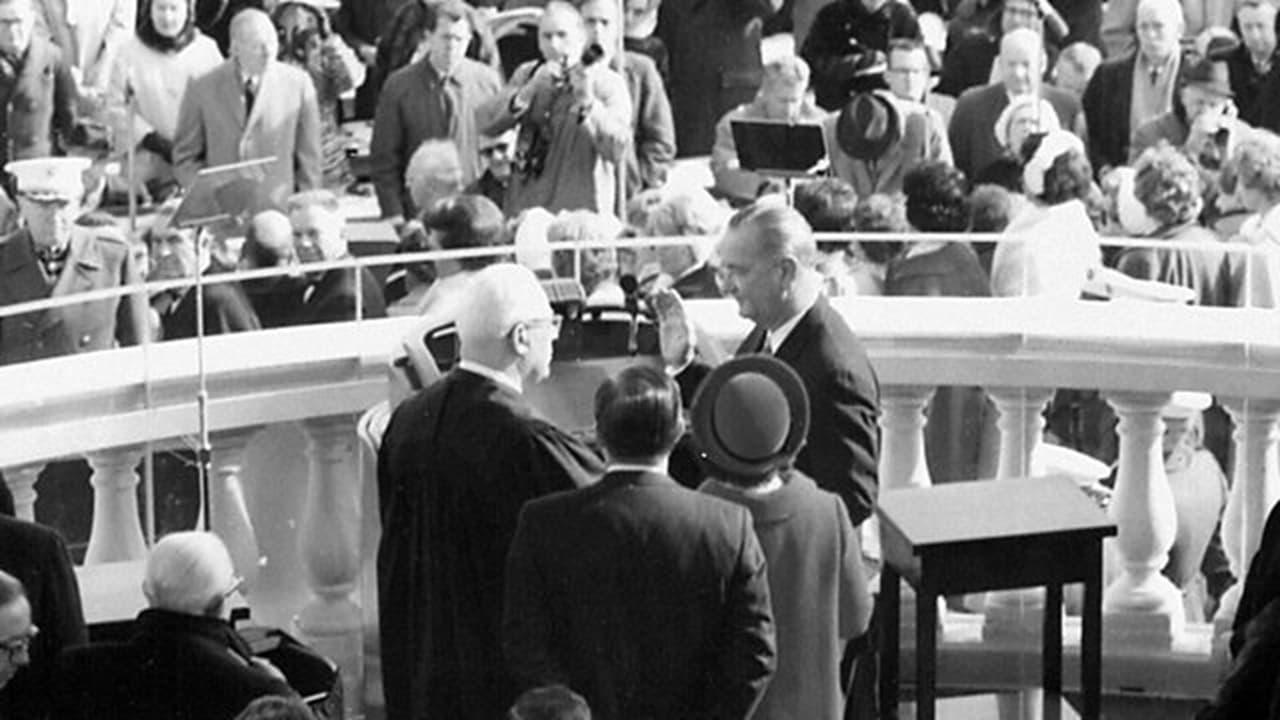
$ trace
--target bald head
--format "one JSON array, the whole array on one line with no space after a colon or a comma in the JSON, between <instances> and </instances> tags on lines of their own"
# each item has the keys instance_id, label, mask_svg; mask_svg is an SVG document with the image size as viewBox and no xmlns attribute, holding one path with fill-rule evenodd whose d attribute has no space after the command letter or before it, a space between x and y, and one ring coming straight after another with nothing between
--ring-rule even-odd
<instances>
[{"instance_id":1,"label":"bald head","mask_svg":"<svg viewBox=\"0 0 1280 720\"><path fill-rule=\"evenodd\" d=\"M241 253L241 261L244 266L251 268L270 267L287 264L292 261L294 254L291 224L287 216L277 210L267 210L259 213L252 218Z\"/></svg>"},{"instance_id":2,"label":"bald head","mask_svg":"<svg viewBox=\"0 0 1280 720\"><path fill-rule=\"evenodd\" d=\"M256 78L262 74L268 63L276 58L278 51L278 41L276 29L269 16L263 11L250 8L241 11L235 15L230 24L230 55L236 62L242 76Z\"/></svg>"},{"instance_id":3,"label":"bald head","mask_svg":"<svg viewBox=\"0 0 1280 720\"><path fill-rule=\"evenodd\" d=\"M1185 21L1180 0L1140 0L1135 14L1136 18L1135 28L1140 52L1149 63L1162 63L1179 50L1179 43L1185 27Z\"/></svg>"},{"instance_id":4,"label":"bald head","mask_svg":"<svg viewBox=\"0 0 1280 720\"><path fill-rule=\"evenodd\" d=\"M1046 62L1042 35L1026 27L1014 29L1002 36L1000 50L1000 59L1002 79L1008 92L1013 95L1031 94L1038 91L1040 79L1044 71Z\"/></svg>"},{"instance_id":5,"label":"bald head","mask_svg":"<svg viewBox=\"0 0 1280 720\"><path fill-rule=\"evenodd\" d=\"M225 598L237 585L234 567L228 551L220 538L212 533L189 531L169 534L155 544L148 555L143 584L144 593L151 607L192 615L221 615Z\"/></svg>"}]
</instances>

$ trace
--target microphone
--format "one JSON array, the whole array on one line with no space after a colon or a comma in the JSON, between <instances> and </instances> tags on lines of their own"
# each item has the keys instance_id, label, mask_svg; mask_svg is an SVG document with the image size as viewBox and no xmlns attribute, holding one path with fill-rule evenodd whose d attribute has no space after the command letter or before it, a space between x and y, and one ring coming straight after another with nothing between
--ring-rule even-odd
<instances>
[{"instance_id":1,"label":"microphone","mask_svg":"<svg viewBox=\"0 0 1280 720\"><path fill-rule=\"evenodd\" d=\"M639 346L638 342L639 322L639 282L633 274L625 274L620 277L619 282L624 294L624 307L630 318L627 346L628 354L633 356L638 354Z\"/></svg>"}]
</instances>

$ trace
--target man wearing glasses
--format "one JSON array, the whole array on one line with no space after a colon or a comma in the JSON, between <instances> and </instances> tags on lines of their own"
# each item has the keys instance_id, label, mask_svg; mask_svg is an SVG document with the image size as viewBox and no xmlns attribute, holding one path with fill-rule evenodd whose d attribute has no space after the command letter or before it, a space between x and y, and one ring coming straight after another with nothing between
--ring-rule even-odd
<instances>
[{"instance_id":1,"label":"man wearing glasses","mask_svg":"<svg viewBox=\"0 0 1280 720\"><path fill-rule=\"evenodd\" d=\"M88 638L83 616L79 591L70 556L61 537L50 528L0 515L0 718L19 720L48 717L56 687L53 679L55 660L62 649L87 642Z\"/></svg>"},{"instance_id":2,"label":"man wearing glasses","mask_svg":"<svg viewBox=\"0 0 1280 720\"><path fill-rule=\"evenodd\" d=\"M528 499L593 483L603 469L599 458L580 441L539 417L523 394L527 386L547 378L560 322L532 271L511 263L498 263L475 273L456 323L460 361L448 374L399 406L390 421L378 456L378 491L383 530L377 557L383 683L387 718L499 718L516 698L515 683L507 672L500 645L505 561L520 509Z\"/></svg>"},{"instance_id":3,"label":"man wearing glasses","mask_svg":"<svg viewBox=\"0 0 1280 720\"><path fill-rule=\"evenodd\" d=\"M30 664L30 653L32 640L38 635L38 629L32 622L30 605L26 598L25 590L21 582L6 572L0 570L0 689L4 688L19 670Z\"/></svg>"}]
</instances>

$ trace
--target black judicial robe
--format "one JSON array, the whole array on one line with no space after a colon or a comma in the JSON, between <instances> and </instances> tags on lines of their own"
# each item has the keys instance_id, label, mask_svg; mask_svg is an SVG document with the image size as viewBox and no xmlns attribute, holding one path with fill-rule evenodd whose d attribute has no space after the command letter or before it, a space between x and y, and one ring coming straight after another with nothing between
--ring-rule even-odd
<instances>
[{"instance_id":1,"label":"black judicial robe","mask_svg":"<svg viewBox=\"0 0 1280 720\"><path fill-rule=\"evenodd\" d=\"M447 376L398 406L392 417L379 452L377 478L383 532L377 558L382 667L387 717L405 720L499 718L514 700L515 683L505 668L501 647L504 567L519 512L526 501L549 493L587 485L604 469L598 457L578 440L541 419L518 393L472 372L454 368Z\"/></svg>"}]
</instances>

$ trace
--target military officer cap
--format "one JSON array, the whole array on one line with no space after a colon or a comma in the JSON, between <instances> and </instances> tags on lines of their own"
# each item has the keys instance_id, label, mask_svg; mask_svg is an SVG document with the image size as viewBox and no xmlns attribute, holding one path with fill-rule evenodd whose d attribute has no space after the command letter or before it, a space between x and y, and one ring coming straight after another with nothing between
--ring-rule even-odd
<instances>
[{"instance_id":1,"label":"military officer cap","mask_svg":"<svg viewBox=\"0 0 1280 720\"><path fill-rule=\"evenodd\" d=\"M81 199L85 191L83 173L90 168L91 162L88 158L76 157L45 157L8 162L4 169L15 179L17 194L36 202L69 202Z\"/></svg>"}]
</instances>

